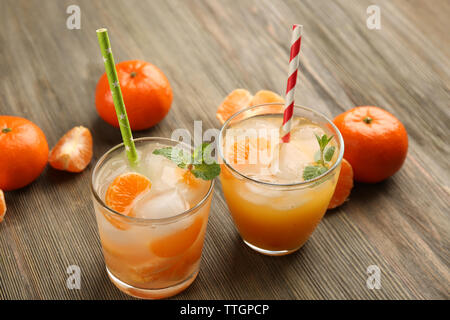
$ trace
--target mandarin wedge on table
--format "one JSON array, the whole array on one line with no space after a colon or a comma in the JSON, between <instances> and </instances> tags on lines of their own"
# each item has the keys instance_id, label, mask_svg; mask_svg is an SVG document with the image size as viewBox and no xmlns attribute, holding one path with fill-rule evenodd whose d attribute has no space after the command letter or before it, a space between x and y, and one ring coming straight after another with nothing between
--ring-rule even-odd
<instances>
[{"instance_id":1,"label":"mandarin wedge on table","mask_svg":"<svg viewBox=\"0 0 450 320\"><path fill-rule=\"evenodd\" d=\"M42 130L29 120L20 117L10 116L0 116L0 189L7 191L18 189L27 185L36 179L43 172L48 160L48 146L46 138Z\"/></svg>"},{"instance_id":2,"label":"mandarin wedge on table","mask_svg":"<svg viewBox=\"0 0 450 320\"><path fill-rule=\"evenodd\" d=\"M6 213L6 204L3 191L1 189L0 192L0 222L2 222Z\"/></svg>"},{"instance_id":3,"label":"mandarin wedge on table","mask_svg":"<svg viewBox=\"0 0 450 320\"><path fill-rule=\"evenodd\" d=\"M249 91L244 89L235 89L227 96L219 106L217 110L216 115L217 119L223 124L235 113L250 106L250 103L253 97Z\"/></svg>"},{"instance_id":4,"label":"mandarin wedge on table","mask_svg":"<svg viewBox=\"0 0 450 320\"><path fill-rule=\"evenodd\" d=\"M284 105L285 100L281 96L271 91L265 90L259 90L254 96L250 103L250 106L254 106L263 104L272 103L278 103L274 105L267 106L262 109L252 111L253 114L261 114L282 113Z\"/></svg>"},{"instance_id":5,"label":"mandarin wedge on table","mask_svg":"<svg viewBox=\"0 0 450 320\"><path fill-rule=\"evenodd\" d=\"M151 187L151 183L148 178L140 174L132 172L122 174L115 178L106 191L105 202L108 207L124 215L130 216L134 216L133 211L133 206L136 199L139 196L143 193L149 191ZM106 219L107 219L117 228L123 230L128 229L128 225L124 224L120 219L115 217L109 213L103 213Z\"/></svg>"},{"instance_id":6,"label":"mandarin wedge on table","mask_svg":"<svg viewBox=\"0 0 450 320\"><path fill-rule=\"evenodd\" d=\"M170 109L173 98L172 90L169 82L167 78L161 70L152 64L141 60L133 60L120 62L116 66L119 81L130 124L132 130L142 130L147 129L157 124L166 116ZM97 110L101 118L115 127L119 127L118 121L106 73L102 75L97 85L95 101Z\"/></svg>"},{"instance_id":7,"label":"mandarin wedge on table","mask_svg":"<svg viewBox=\"0 0 450 320\"><path fill-rule=\"evenodd\" d=\"M354 179L359 182L372 183L379 182L391 176L401 168L406 157L408 148L408 138L406 130L402 123L394 116L386 110L373 106L362 106L351 109L337 116L333 121L340 131L343 137L345 144L345 149L344 156L351 165L354 173Z\"/></svg>"},{"instance_id":8,"label":"mandarin wedge on table","mask_svg":"<svg viewBox=\"0 0 450 320\"><path fill-rule=\"evenodd\" d=\"M343 159L342 160L340 172L334 193L330 202L327 209L332 209L337 207L343 204L348 198L354 185L353 180L353 170L350 164L347 160Z\"/></svg>"},{"instance_id":9,"label":"mandarin wedge on table","mask_svg":"<svg viewBox=\"0 0 450 320\"><path fill-rule=\"evenodd\" d=\"M253 97L250 103L251 106L253 106L268 103L284 103L284 98L272 91L266 90L259 90Z\"/></svg>"},{"instance_id":10,"label":"mandarin wedge on table","mask_svg":"<svg viewBox=\"0 0 450 320\"><path fill-rule=\"evenodd\" d=\"M80 172L84 170L91 161L93 154L93 142L91 133L86 127L79 126L70 130L62 137L51 151L49 158L49 163L54 169L72 172Z\"/></svg>"},{"instance_id":11,"label":"mandarin wedge on table","mask_svg":"<svg viewBox=\"0 0 450 320\"><path fill-rule=\"evenodd\" d=\"M234 114L239 111L248 107L268 103L284 103L284 99L274 92L267 90L260 90L253 96L248 90L242 89L235 89L227 96L217 109L216 116L219 121L223 124ZM257 114L254 110L249 112L248 116L258 114L275 113L282 112L284 106L277 105L272 106L268 106L263 110L259 110Z\"/></svg>"}]
</instances>

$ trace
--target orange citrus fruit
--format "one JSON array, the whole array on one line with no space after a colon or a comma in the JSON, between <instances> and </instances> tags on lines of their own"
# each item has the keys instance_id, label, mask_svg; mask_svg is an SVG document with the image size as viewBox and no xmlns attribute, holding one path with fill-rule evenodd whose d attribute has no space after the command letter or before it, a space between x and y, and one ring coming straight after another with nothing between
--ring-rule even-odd
<instances>
[{"instance_id":1,"label":"orange citrus fruit","mask_svg":"<svg viewBox=\"0 0 450 320\"><path fill-rule=\"evenodd\" d=\"M280 103L284 104L284 99L274 92L267 90L260 90L253 96L248 90L242 89L234 89L224 100L218 108L216 114L217 119L223 124L230 117L237 112L248 107L268 103ZM276 113L282 112L284 106L278 105L264 107L264 110L250 111L243 116L251 116L259 114Z\"/></svg>"},{"instance_id":2,"label":"orange citrus fruit","mask_svg":"<svg viewBox=\"0 0 450 320\"><path fill-rule=\"evenodd\" d=\"M204 220L202 216L197 216L191 225L184 229L177 231L165 236L155 239L150 242L150 247L151 251L160 257L167 258L177 256L183 253L192 246L198 237L202 229Z\"/></svg>"},{"instance_id":3,"label":"orange citrus fruit","mask_svg":"<svg viewBox=\"0 0 450 320\"><path fill-rule=\"evenodd\" d=\"M354 179L359 182L374 183L381 181L391 176L401 168L406 157L408 148L408 138L406 130L402 123L394 116L387 111L377 107L371 106L360 106L347 111L337 116L333 121L342 134L345 144L345 149L344 156L352 166L354 173Z\"/></svg>"},{"instance_id":4,"label":"orange citrus fruit","mask_svg":"<svg viewBox=\"0 0 450 320\"><path fill-rule=\"evenodd\" d=\"M262 107L264 108L257 108L257 110L251 110L252 115L268 114L279 113L283 113L284 103L284 99L279 95L271 91L265 90L261 90L256 93L251 101L250 106L254 106L263 104L272 103L276 103L278 104Z\"/></svg>"},{"instance_id":5,"label":"orange citrus fruit","mask_svg":"<svg viewBox=\"0 0 450 320\"><path fill-rule=\"evenodd\" d=\"M134 216L133 207L136 198L151 188L151 184L150 180L141 174L131 172L122 174L115 178L106 191L105 200L106 205L112 209L127 216ZM113 216L113 214L108 212L102 212L104 216L112 225L121 230L126 230L130 227L125 222L118 217Z\"/></svg>"},{"instance_id":6,"label":"orange citrus fruit","mask_svg":"<svg viewBox=\"0 0 450 320\"><path fill-rule=\"evenodd\" d=\"M244 89L235 89L228 95L220 105L217 110L216 115L217 119L223 124L229 118L234 114L239 111L250 106L250 103L253 97L249 91Z\"/></svg>"},{"instance_id":7,"label":"orange citrus fruit","mask_svg":"<svg viewBox=\"0 0 450 320\"><path fill-rule=\"evenodd\" d=\"M347 160L343 159L342 160L340 172L335 190L331 200L328 206L328 209L332 209L337 207L343 204L348 198L350 194L353 187L353 170L350 164Z\"/></svg>"},{"instance_id":8,"label":"orange citrus fruit","mask_svg":"<svg viewBox=\"0 0 450 320\"><path fill-rule=\"evenodd\" d=\"M148 178L140 174L132 172L122 174L115 178L113 182L109 186L106 192L105 199L107 206L116 211L125 215L132 215L132 210L134 202L137 197L151 188L151 183Z\"/></svg>"},{"instance_id":9,"label":"orange citrus fruit","mask_svg":"<svg viewBox=\"0 0 450 320\"><path fill-rule=\"evenodd\" d=\"M6 213L6 204L3 191L1 189L0 191L0 222L2 222L4 217Z\"/></svg>"},{"instance_id":10,"label":"orange citrus fruit","mask_svg":"<svg viewBox=\"0 0 450 320\"><path fill-rule=\"evenodd\" d=\"M166 116L170 109L173 98L172 90L169 82L167 78L161 70L152 64L144 61L136 60L119 62L116 66L119 81L130 124L132 130L142 130L147 129L157 124ZM96 108L101 118L115 127L119 126L107 77L105 72L100 79L96 88L96 99L95 97Z\"/></svg>"},{"instance_id":11,"label":"orange citrus fruit","mask_svg":"<svg viewBox=\"0 0 450 320\"><path fill-rule=\"evenodd\" d=\"M182 172L180 172L181 176L181 181L192 188L196 188L199 187L201 182L200 183L199 179L194 176L190 170L180 169L182 168L176 168L178 169Z\"/></svg>"},{"instance_id":12,"label":"orange citrus fruit","mask_svg":"<svg viewBox=\"0 0 450 320\"><path fill-rule=\"evenodd\" d=\"M36 179L43 171L47 163L49 150L46 138L42 130L29 120L20 117L10 116L0 116L0 189L7 191L18 189L27 185Z\"/></svg>"},{"instance_id":13,"label":"orange citrus fruit","mask_svg":"<svg viewBox=\"0 0 450 320\"><path fill-rule=\"evenodd\" d=\"M80 172L84 170L91 161L93 154L93 142L91 133L86 127L79 126L70 130L62 137L51 151L49 158L49 164L54 168L60 170L72 172Z\"/></svg>"},{"instance_id":14,"label":"orange citrus fruit","mask_svg":"<svg viewBox=\"0 0 450 320\"><path fill-rule=\"evenodd\" d=\"M250 103L251 107L252 106L269 103L284 103L284 99L279 95L271 91L267 90L260 90L255 94Z\"/></svg>"}]
</instances>

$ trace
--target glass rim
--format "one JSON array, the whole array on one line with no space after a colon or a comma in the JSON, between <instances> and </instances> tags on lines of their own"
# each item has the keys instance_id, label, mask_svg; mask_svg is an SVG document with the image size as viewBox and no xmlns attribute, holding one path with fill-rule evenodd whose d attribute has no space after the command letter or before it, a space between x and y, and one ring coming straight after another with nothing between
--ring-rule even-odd
<instances>
[{"instance_id":1,"label":"glass rim","mask_svg":"<svg viewBox=\"0 0 450 320\"><path fill-rule=\"evenodd\" d=\"M330 119L321 113L310 108L298 105L294 105L294 108L305 110L314 114L324 119L329 124L330 124L335 131L339 142L339 155L334 165L321 175L310 180L292 183L273 183L251 178L235 169L232 165L230 165L223 155L222 137L224 130L228 128L232 120L241 114L250 110L262 107L274 105L285 105L282 103L266 103L248 107L235 113L229 118L225 122L222 127L219 134L218 148L221 159L228 169L229 169L234 173L241 177L257 184L273 187L287 188L296 187L307 187L322 180L331 174L340 164L343 158L344 150L344 143L343 138L339 130ZM253 115L245 119L250 119L259 115ZM282 113L267 113L269 114L282 115Z\"/></svg>"},{"instance_id":2,"label":"glass rim","mask_svg":"<svg viewBox=\"0 0 450 320\"><path fill-rule=\"evenodd\" d=\"M97 162L94 168L91 176L90 187L95 200L105 209L110 213L118 216L133 223L142 223L147 224L152 223L163 224L177 221L189 215L205 205L212 192L214 186L215 180L210 180L210 185L208 191L196 205L174 216L162 218L148 218L130 217L112 209L102 200L94 186L94 179L100 166L104 163L110 154L116 150L125 147L123 142L116 145L104 153ZM149 141L168 141L173 143L182 144L188 147L191 151L193 147L183 142L182 142L168 138L160 137L142 137L133 139L134 142Z\"/></svg>"}]
</instances>

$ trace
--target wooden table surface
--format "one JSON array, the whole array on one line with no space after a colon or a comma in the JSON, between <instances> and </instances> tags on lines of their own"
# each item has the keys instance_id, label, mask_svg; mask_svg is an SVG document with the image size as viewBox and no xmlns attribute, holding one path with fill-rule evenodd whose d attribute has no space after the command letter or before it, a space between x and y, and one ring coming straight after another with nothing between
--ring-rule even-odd
<instances>
[{"instance_id":1,"label":"wooden table surface","mask_svg":"<svg viewBox=\"0 0 450 320\"><path fill-rule=\"evenodd\" d=\"M104 152L121 141L120 132L99 119L95 109L94 98L96 82L104 71L95 31L99 27L108 27L116 60L144 59L153 63L164 71L173 86L174 99L171 111L161 123L149 130L135 133L135 137L150 136L169 137L174 129L184 127L192 131L194 120L203 120L203 130L221 126L215 118L216 107L231 90L241 86L253 92L266 88L283 94L285 89L291 23L302 23L304 27L296 102L316 109L332 117L356 105L376 105L388 110L402 120L409 134L409 153L403 168L394 177L375 185L356 184L348 203L326 215L306 245L295 254L282 257L268 257L255 253L243 244L234 227L223 196L220 183L216 185L199 276L192 286L175 299L394 299L450 299L449 247L449 163L450 31L450 2L445 0L346 1L200 0L97 1L1 0L0 21L0 113L26 117L42 127L51 147L68 130L77 125L87 126L94 135L94 159L85 172L78 174L62 173L49 168L30 186L6 194L8 212L0 228L0 299L128 299L107 279L90 196L89 181L94 164ZM66 29L66 7L75 3L81 8L81 30ZM366 24L367 6L377 4L381 11L381 30L369 30ZM81 269L81 290L69 290L66 286L68 265L78 265ZM381 290L369 290L366 285L368 265L377 265L381 271Z\"/></svg>"}]
</instances>

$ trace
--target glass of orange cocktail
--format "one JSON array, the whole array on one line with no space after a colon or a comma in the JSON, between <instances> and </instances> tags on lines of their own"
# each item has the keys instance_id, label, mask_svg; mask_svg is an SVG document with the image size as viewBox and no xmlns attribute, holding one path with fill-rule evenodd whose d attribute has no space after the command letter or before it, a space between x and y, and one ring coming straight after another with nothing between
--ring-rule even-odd
<instances>
[{"instance_id":1,"label":"glass of orange cocktail","mask_svg":"<svg viewBox=\"0 0 450 320\"><path fill-rule=\"evenodd\" d=\"M180 168L173 162L160 155L154 154L154 150L166 147L180 146L179 142L163 138L142 138L134 140L139 158L139 166L131 168L125 154L124 144L117 145L103 155L94 169L91 183L95 211L107 272L112 282L121 290L130 295L141 298L155 299L169 297L187 288L195 279L198 273L210 207L214 182L197 179L188 171Z\"/></svg>"},{"instance_id":2,"label":"glass of orange cocktail","mask_svg":"<svg viewBox=\"0 0 450 320\"><path fill-rule=\"evenodd\" d=\"M333 123L320 113L301 106L294 106L290 143L281 143L279 133L283 118L283 104L266 104L248 108L236 113L225 122L220 133L218 146L222 169L220 177L225 198L236 226L245 243L254 250L267 255L283 255L296 251L307 241L326 211L334 191L339 174L344 148L342 136ZM329 142L321 154L319 141L324 135Z\"/></svg>"}]
</instances>

